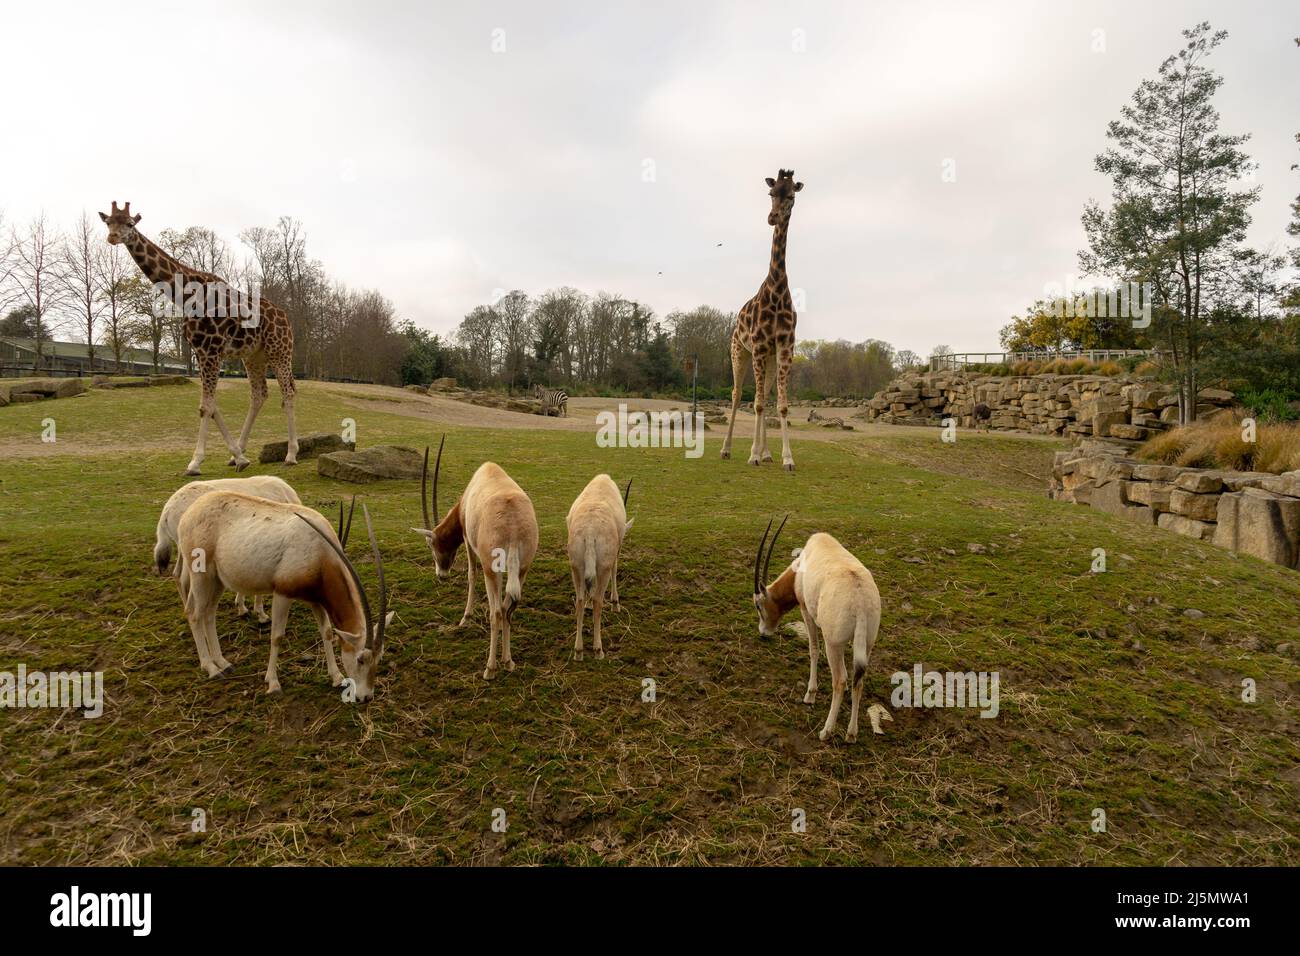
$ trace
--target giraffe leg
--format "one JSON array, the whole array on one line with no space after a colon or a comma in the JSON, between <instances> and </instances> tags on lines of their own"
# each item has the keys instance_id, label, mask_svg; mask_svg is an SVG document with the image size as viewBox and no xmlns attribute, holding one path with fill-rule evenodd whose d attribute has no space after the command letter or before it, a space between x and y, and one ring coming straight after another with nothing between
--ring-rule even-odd
<instances>
[{"instance_id":1,"label":"giraffe leg","mask_svg":"<svg viewBox=\"0 0 1300 956\"><path fill-rule=\"evenodd\" d=\"M282 392L282 405L286 415L288 435L288 443L285 465L297 465L298 442L296 436L296 430L294 408L294 400L296 392L292 368L292 355L275 360L273 370Z\"/></svg>"},{"instance_id":2,"label":"giraffe leg","mask_svg":"<svg viewBox=\"0 0 1300 956\"><path fill-rule=\"evenodd\" d=\"M760 458L761 462L772 462L773 457L768 447L766 418L764 417L762 424ZM774 380L776 376L776 366L769 366L763 390L765 402L772 393Z\"/></svg>"},{"instance_id":3,"label":"giraffe leg","mask_svg":"<svg viewBox=\"0 0 1300 956\"><path fill-rule=\"evenodd\" d=\"M752 465L760 465L760 450L763 439L765 397L762 386L766 384L766 374L767 356L756 349L753 353L753 369L756 387L754 405L755 422L754 435L751 447L751 452L748 463Z\"/></svg>"},{"instance_id":4,"label":"giraffe leg","mask_svg":"<svg viewBox=\"0 0 1300 956\"><path fill-rule=\"evenodd\" d=\"M794 463L790 447L788 424L788 387L792 364L792 347L787 345L778 349L777 399L781 430L783 468L787 471L794 471Z\"/></svg>"},{"instance_id":5,"label":"giraffe leg","mask_svg":"<svg viewBox=\"0 0 1300 956\"><path fill-rule=\"evenodd\" d=\"M742 345L734 333L731 342L731 353L733 377L732 405L726 434L721 451L721 459L730 459L733 433L737 412L740 402L745 373L745 366Z\"/></svg>"},{"instance_id":6,"label":"giraffe leg","mask_svg":"<svg viewBox=\"0 0 1300 956\"><path fill-rule=\"evenodd\" d=\"M196 476L201 474L201 466L206 454L205 449L209 422L216 407L216 390L219 367L218 363L209 361L206 356L200 356L199 366L202 395L199 412L200 422L198 437L194 454L186 470L186 475Z\"/></svg>"},{"instance_id":7,"label":"giraffe leg","mask_svg":"<svg viewBox=\"0 0 1300 956\"><path fill-rule=\"evenodd\" d=\"M228 465L233 465L238 473L251 464L244 454L253 424L267 396L266 369L265 360L259 357L243 360L249 378L251 395L250 405L238 442L238 451L231 456Z\"/></svg>"}]
</instances>

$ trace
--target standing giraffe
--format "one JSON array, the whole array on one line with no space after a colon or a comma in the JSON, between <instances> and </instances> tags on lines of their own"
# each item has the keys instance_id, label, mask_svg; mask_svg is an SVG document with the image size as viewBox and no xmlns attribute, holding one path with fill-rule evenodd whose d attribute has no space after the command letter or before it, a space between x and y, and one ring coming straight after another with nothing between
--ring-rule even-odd
<instances>
[{"instance_id":1,"label":"standing giraffe","mask_svg":"<svg viewBox=\"0 0 1300 956\"><path fill-rule=\"evenodd\" d=\"M787 390L792 363L796 318L784 263L789 223L796 195L805 184L795 181L793 171L780 169L777 179L766 178L772 203L767 222L774 227L769 271L757 294L740 309L731 339L731 354L733 374L732 409L721 453L723 459L729 459L735 419L745 377L744 352L751 353L755 385L755 428L749 463L754 465L773 460L767 444L764 404L775 374L781 430L783 467L789 472L795 469L788 436L788 411ZM775 369L767 364L774 354L776 361Z\"/></svg>"},{"instance_id":2,"label":"standing giraffe","mask_svg":"<svg viewBox=\"0 0 1300 956\"><path fill-rule=\"evenodd\" d=\"M131 216L129 201L120 211L114 200L110 214L99 213L108 227L108 243L124 244L146 278L158 288L160 283L176 293L171 298L184 317L183 333L194 350L202 384L199 432L195 451L185 474L200 475L210 419L215 421L232 455L228 463L241 471L251 463L244 453L254 420L267 396L266 374L268 363L279 384L288 427L287 465L295 465L298 448L294 417L293 330L285 311L266 300L233 292L220 277L185 266L136 230L141 215ZM221 363L228 358L242 359L251 387L251 403L238 442L233 442L215 399Z\"/></svg>"}]
</instances>

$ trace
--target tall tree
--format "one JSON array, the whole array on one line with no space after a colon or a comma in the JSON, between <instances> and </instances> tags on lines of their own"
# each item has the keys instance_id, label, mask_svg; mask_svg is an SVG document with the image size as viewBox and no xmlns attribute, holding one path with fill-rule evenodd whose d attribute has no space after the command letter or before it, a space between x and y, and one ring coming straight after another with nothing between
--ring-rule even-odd
<instances>
[{"instance_id":1,"label":"tall tree","mask_svg":"<svg viewBox=\"0 0 1300 956\"><path fill-rule=\"evenodd\" d=\"M33 218L23 232L12 231L9 276L17 300L29 309L34 332L35 348L35 369L40 370L44 363L44 347L58 327L58 310L64 298L64 288L60 276L60 238L55 230L50 228L43 212Z\"/></svg>"},{"instance_id":2,"label":"tall tree","mask_svg":"<svg viewBox=\"0 0 1300 956\"><path fill-rule=\"evenodd\" d=\"M89 370L93 373L95 365L95 351L100 319L104 307L100 293L99 277L96 262L102 241L88 214L84 210L70 233L65 237L60 247L59 282L73 318L73 325L86 342Z\"/></svg>"},{"instance_id":3,"label":"tall tree","mask_svg":"<svg viewBox=\"0 0 1300 956\"><path fill-rule=\"evenodd\" d=\"M1184 32L1186 46L1161 64L1156 79L1143 81L1106 133L1113 145L1096 158L1095 167L1113 180L1112 207L1107 211L1090 202L1082 218L1090 247L1078 255L1083 272L1123 281L1149 282L1153 291L1153 334L1169 352L1178 387L1180 422L1194 421L1204 345L1211 332L1212 316L1231 293L1227 278L1249 223L1248 207L1258 198L1258 188L1240 188L1241 179L1255 167L1240 148L1249 137L1221 134L1213 97L1224 81L1203 63L1227 35L1204 22Z\"/></svg>"}]
</instances>

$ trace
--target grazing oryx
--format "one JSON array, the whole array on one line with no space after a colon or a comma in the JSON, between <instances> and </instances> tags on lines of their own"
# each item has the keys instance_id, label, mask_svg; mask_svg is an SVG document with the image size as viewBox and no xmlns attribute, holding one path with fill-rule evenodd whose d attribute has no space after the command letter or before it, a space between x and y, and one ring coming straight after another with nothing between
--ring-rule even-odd
<instances>
[{"instance_id":1,"label":"grazing oryx","mask_svg":"<svg viewBox=\"0 0 1300 956\"><path fill-rule=\"evenodd\" d=\"M227 490L206 493L185 512L178 528L179 560L177 581L202 666L209 676L220 676L233 668L223 657L215 625L215 608L225 588L252 594L273 593L271 647L266 679L271 695L280 691L276 668L291 601L300 599L311 606L325 644L327 664L335 687L344 681L333 656L332 636L341 640L344 673L354 682L356 699L364 702L373 696L376 668L384 650L385 630L393 615L387 611L387 593L382 562L366 507L362 506L379 581L379 616L372 619L366 593L333 528L321 514L304 506L274 502Z\"/></svg>"},{"instance_id":2,"label":"grazing oryx","mask_svg":"<svg viewBox=\"0 0 1300 956\"><path fill-rule=\"evenodd\" d=\"M182 515L194 502L210 491L229 490L284 503L301 504L300 498L288 483L275 476L254 476L246 478L232 478L189 482L173 493L163 508L157 524L154 558L158 575L166 574L171 558L172 549L177 542L177 529ZM257 593L253 609L260 624L271 620L264 612L263 595ZM248 612L244 594L237 592L235 610L240 617Z\"/></svg>"},{"instance_id":3,"label":"grazing oryx","mask_svg":"<svg viewBox=\"0 0 1300 956\"><path fill-rule=\"evenodd\" d=\"M582 660L584 651L582 634L584 611L589 600L593 609L593 650L598 659L604 658L601 634L601 616L605 593L609 588L614 609L618 608L617 566L622 542L632 522L626 519L626 502L631 479L620 497L616 484L606 473L592 479L574 502L565 521L568 532L567 550L575 592L577 627L574 648L574 660Z\"/></svg>"},{"instance_id":4,"label":"grazing oryx","mask_svg":"<svg viewBox=\"0 0 1300 956\"><path fill-rule=\"evenodd\" d=\"M567 417L567 404L568 396L566 391L562 389L548 389L539 384L535 388L535 397L541 401L543 415L549 416L551 409L562 410L565 417Z\"/></svg>"},{"instance_id":5,"label":"grazing oryx","mask_svg":"<svg viewBox=\"0 0 1300 956\"><path fill-rule=\"evenodd\" d=\"M805 703L814 703L817 687L817 635L821 634L832 675L833 695L830 711L818 739L828 740L836 725L846 682L844 648L852 643L854 668L851 712L845 739L856 740L863 680L880 624L881 600L871 573L829 534L819 532L811 536L788 568L770 585L764 585L777 538L785 523L784 518L764 558L764 546L771 523L767 526L756 557L753 572L753 601L758 612L761 636L775 635L781 616L798 604L808 636L810 667Z\"/></svg>"},{"instance_id":6,"label":"grazing oryx","mask_svg":"<svg viewBox=\"0 0 1300 956\"><path fill-rule=\"evenodd\" d=\"M437 577L442 580L450 574L460 543L465 542L468 561L468 592L465 612L458 626L467 624L474 606L476 562L482 569L490 613L489 652L483 678L488 681L495 676L498 664L497 648L500 643L502 665L510 672L515 668L510 649L511 619L520 602L523 582L537 550L539 534L534 508L527 494L496 463L486 462L478 468L454 507L440 520L437 495L444 436L439 448L432 487L433 519L431 524L428 507L427 484L428 447L425 451L421 493L425 527L410 529L424 535L433 555Z\"/></svg>"}]
</instances>

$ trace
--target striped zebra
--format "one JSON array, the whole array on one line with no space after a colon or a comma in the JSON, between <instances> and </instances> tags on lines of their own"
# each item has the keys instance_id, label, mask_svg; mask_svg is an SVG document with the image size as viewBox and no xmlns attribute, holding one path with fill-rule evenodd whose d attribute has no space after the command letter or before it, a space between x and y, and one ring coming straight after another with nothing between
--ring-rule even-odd
<instances>
[{"instance_id":1,"label":"striped zebra","mask_svg":"<svg viewBox=\"0 0 1300 956\"><path fill-rule=\"evenodd\" d=\"M825 427L834 427L844 429L847 427L842 418L838 417L827 418L819 413L815 407L809 410L808 422L820 422Z\"/></svg>"},{"instance_id":2,"label":"striped zebra","mask_svg":"<svg viewBox=\"0 0 1300 956\"><path fill-rule=\"evenodd\" d=\"M567 417L567 406L568 396L566 391L562 389L548 389L538 383L535 387L535 397L541 402L543 415L549 415L552 409L562 410L565 417Z\"/></svg>"}]
</instances>

